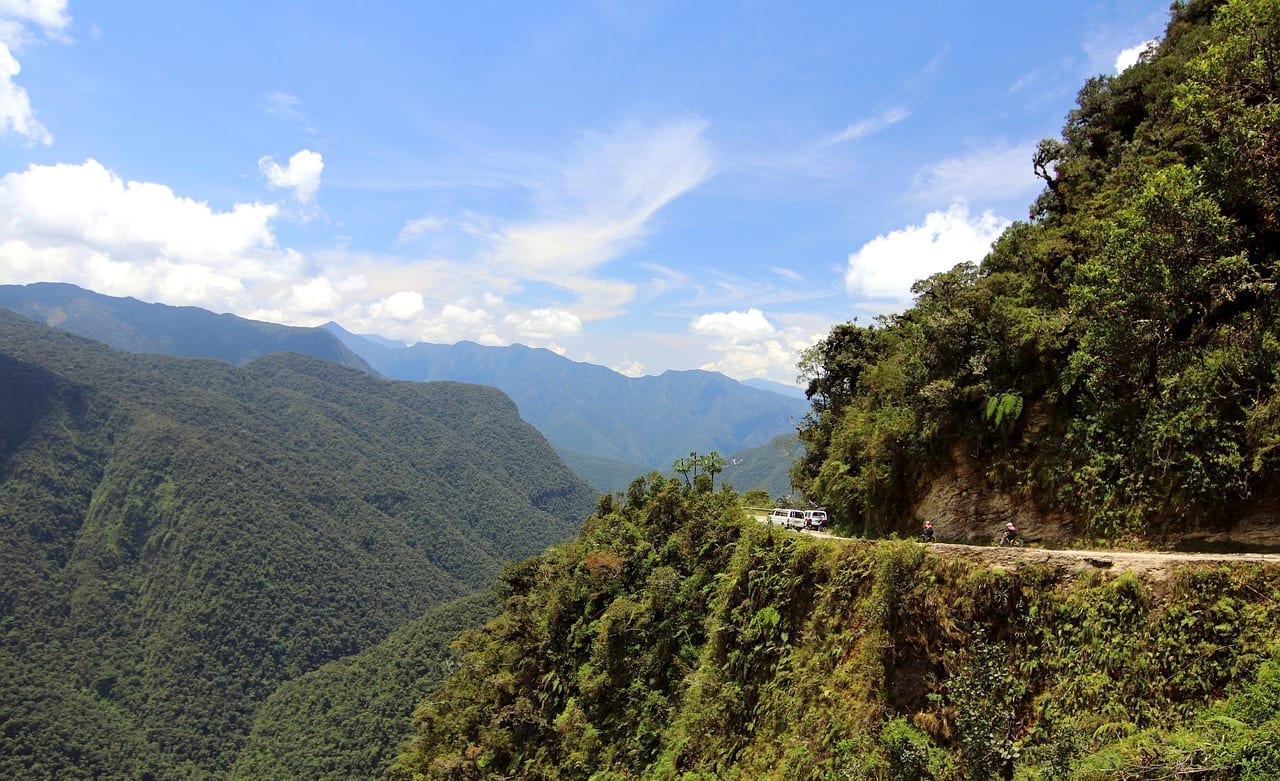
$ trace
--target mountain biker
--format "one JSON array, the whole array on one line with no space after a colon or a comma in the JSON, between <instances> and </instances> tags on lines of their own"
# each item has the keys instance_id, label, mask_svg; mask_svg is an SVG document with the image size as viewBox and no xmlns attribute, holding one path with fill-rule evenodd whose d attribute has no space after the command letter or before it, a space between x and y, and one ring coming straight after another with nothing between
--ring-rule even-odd
<instances>
[{"instance_id":1,"label":"mountain biker","mask_svg":"<svg viewBox=\"0 0 1280 781\"><path fill-rule=\"evenodd\" d=\"M1017 528L1013 522L1007 522L1003 535L1003 544L1012 544L1016 542L1018 534Z\"/></svg>"},{"instance_id":2,"label":"mountain biker","mask_svg":"<svg viewBox=\"0 0 1280 781\"><path fill-rule=\"evenodd\" d=\"M921 536L921 540L924 542L934 542L934 528L931 520L927 520L924 526L924 530Z\"/></svg>"}]
</instances>

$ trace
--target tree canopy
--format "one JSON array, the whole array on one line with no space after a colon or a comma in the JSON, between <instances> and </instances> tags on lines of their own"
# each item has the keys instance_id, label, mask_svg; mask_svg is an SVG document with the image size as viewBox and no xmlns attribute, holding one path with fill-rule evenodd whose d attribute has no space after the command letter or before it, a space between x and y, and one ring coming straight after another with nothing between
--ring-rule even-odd
<instances>
[{"instance_id":1,"label":"tree canopy","mask_svg":"<svg viewBox=\"0 0 1280 781\"><path fill-rule=\"evenodd\" d=\"M853 530L883 531L902 524L929 481L961 459L970 460L992 485L1074 518L1080 535L1156 534L1212 524L1251 511L1275 496L1280 415L1277 370L1280 346L1280 307L1274 294L1280 257L1280 71L1280 7L1272 0L1197 1L1174 4L1165 37L1132 68L1087 82L1058 139L1045 140L1029 164L1047 182L1028 219L1010 226L980 263L966 263L916 283L913 307L869 324L843 323L806 352L800 365L814 407L800 432L808 452L794 469L795 483Z\"/></svg>"}]
</instances>

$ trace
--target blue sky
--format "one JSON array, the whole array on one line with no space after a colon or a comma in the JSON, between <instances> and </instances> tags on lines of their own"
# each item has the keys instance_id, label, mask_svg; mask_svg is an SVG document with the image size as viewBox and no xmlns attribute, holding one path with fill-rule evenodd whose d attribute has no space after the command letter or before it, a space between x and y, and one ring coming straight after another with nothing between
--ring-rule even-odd
<instances>
[{"instance_id":1,"label":"blue sky","mask_svg":"<svg viewBox=\"0 0 1280 781\"><path fill-rule=\"evenodd\" d=\"M298 325L336 321L349 330L416 342L524 343L635 375L696 367L792 383L798 355L837 323L906 308L912 281L981 255L1009 221L1023 219L1039 188L1029 160L1038 139L1056 136L1085 79L1122 68L1165 29L1168 2L808 3L756 2L238 2L0 0L0 283L64 281L106 293Z\"/></svg>"}]
</instances>

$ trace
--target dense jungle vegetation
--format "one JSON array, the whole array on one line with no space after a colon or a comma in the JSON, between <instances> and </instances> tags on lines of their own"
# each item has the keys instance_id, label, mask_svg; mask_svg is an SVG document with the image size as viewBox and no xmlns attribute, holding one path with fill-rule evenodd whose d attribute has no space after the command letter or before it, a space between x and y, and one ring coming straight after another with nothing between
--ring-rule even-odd
<instances>
[{"instance_id":1,"label":"dense jungle vegetation","mask_svg":"<svg viewBox=\"0 0 1280 781\"><path fill-rule=\"evenodd\" d=\"M656 475L634 482L621 504L606 496L577 539L503 571L504 614L461 638L458 671L423 701L415 715L415 737L390 771L394 779L792 779L1171 778L1178 777L1272 779L1280 775L1280 570L1252 565L1186 567L1168 581L1145 582L1130 574L1077 573L1030 562L1013 571L937 556L913 542L854 542L813 537L748 521L732 491L698 492Z\"/></svg>"},{"instance_id":2,"label":"dense jungle vegetation","mask_svg":"<svg viewBox=\"0 0 1280 781\"><path fill-rule=\"evenodd\" d=\"M823 501L849 532L901 529L925 486L959 459L971 459L990 485L1072 517L1078 534L1097 537L1155 534L1221 523L1274 506L1280 472L1280 300L1276 295L1280 242L1280 4L1272 0L1194 0L1175 4L1165 37L1142 61L1117 76L1092 78L1083 88L1060 138L1041 142L1032 165L1046 184L1027 221L1010 226L980 265L963 264L917 283L914 307L868 325L842 324L806 353L801 366L814 407L801 432L808 453L793 471L805 494Z\"/></svg>"},{"instance_id":3,"label":"dense jungle vegetation","mask_svg":"<svg viewBox=\"0 0 1280 781\"><path fill-rule=\"evenodd\" d=\"M0 310L0 603L0 778L226 778L253 725L257 709L283 682L378 643L428 610L488 588L506 560L530 555L570 536L590 511L594 493L564 466L544 438L520 419L512 402L495 389L451 383L398 383L304 356L277 353L240 367L221 362L122 353ZM445 644L461 627L440 617L434 638L410 639ZM399 674L408 689L430 674L410 666ZM402 731L415 695L398 695ZM378 722L354 733L367 738L386 728Z\"/></svg>"}]
</instances>

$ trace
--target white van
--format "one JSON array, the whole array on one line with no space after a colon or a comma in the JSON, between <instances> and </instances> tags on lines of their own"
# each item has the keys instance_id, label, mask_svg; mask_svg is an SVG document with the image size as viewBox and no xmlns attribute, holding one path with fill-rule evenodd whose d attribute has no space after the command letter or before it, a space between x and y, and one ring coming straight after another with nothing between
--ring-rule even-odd
<instances>
[{"instance_id":1,"label":"white van","mask_svg":"<svg viewBox=\"0 0 1280 781\"><path fill-rule=\"evenodd\" d=\"M807 527L807 520L805 516L805 511L793 509L781 508L774 508L769 515L769 523L794 528L803 529Z\"/></svg>"},{"instance_id":2,"label":"white van","mask_svg":"<svg viewBox=\"0 0 1280 781\"><path fill-rule=\"evenodd\" d=\"M812 529L822 529L826 527L828 519L824 509L805 510L805 515L806 527Z\"/></svg>"}]
</instances>

